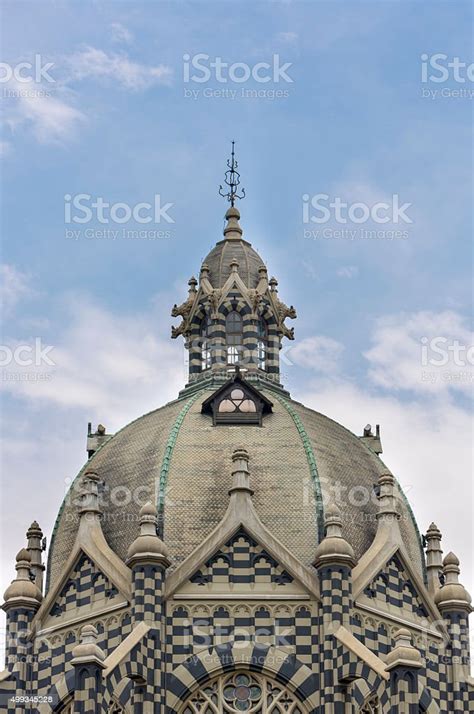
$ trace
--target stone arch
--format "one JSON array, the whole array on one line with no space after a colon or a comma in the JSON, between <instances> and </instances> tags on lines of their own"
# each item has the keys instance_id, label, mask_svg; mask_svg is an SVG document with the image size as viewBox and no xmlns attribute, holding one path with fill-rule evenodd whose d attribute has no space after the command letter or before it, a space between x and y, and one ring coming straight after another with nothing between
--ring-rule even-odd
<instances>
[{"instance_id":1,"label":"stone arch","mask_svg":"<svg viewBox=\"0 0 474 714\"><path fill-rule=\"evenodd\" d=\"M341 668L339 675L339 683L350 688L353 701L361 709L371 698L375 696L382 700L383 695L386 691L387 687L386 681L380 677L377 673L366 664L362 662L352 662Z\"/></svg>"},{"instance_id":2,"label":"stone arch","mask_svg":"<svg viewBox=\"0 0 474 714\"><path fill-rule=\"evenodd\" d=\"M438 705L433 699L428 689L421 684L420 684L418 689L419 699L419 706L420 710L426 714L439 714L440 710Z\"/></svg>"},{"instance_id":3,"label":"stone arch","mask_svg":"<svg viewBox=\"0 0 474 714\"><path fill-rule=\"evenodd\" d=\"M285 686L301 703L303 710L312 711L319 706L318 683L310 668L292 656L278 648L268 645L236 642L201 651L180 664L167 676L167 711L171 714L178 714L189 696L203 684L222 674L238 670L261 673Z\"/></svg>"},{"instance_id":4,"label":"stone arch","mask_svg":"<svg viewBox=\"0 0 474 714\"><path fill-rule=\"evenodd\" d=\"M118 665L110 674L107 679L104 694L104 710L116 714L120 712L124 712L124 714L133 714L133 698L136 686L139 685L143 692L147 691L147 696L153 696L150 688L147 682L147 673L139 663L127 661Z\"/></svg>"}]
</instances>

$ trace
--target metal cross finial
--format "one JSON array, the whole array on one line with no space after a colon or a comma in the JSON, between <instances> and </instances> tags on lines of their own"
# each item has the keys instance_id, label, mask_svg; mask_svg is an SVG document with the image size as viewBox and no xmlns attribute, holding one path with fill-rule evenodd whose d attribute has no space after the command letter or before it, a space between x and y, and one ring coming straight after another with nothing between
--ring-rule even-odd
<instances>
[{"instance_id":1,"label":"metal cross finial","mask_svg":"<svg viewBox=\"0 0 474 714\"><path fill-rule=\"evenodd\" d=\"M233 207L236 199L241 199L245 198L245 189L241 188L241 193L239 196L238 189L240 182L240 175L237 170L238 166L238 163L235 159L234 147L235 143L233 140L232 142L231 160L227 160L228 169L225 174L225 183L229 188L229 192L224 192L224 188L220 184L219 193L222 197L226 197Z\"/></svg>"}]
</instances>

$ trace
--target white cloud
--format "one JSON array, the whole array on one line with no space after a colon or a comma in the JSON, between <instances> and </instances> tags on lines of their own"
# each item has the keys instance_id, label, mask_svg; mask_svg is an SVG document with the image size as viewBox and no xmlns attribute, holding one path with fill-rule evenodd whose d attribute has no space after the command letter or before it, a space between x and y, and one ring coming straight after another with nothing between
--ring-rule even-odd
<instances>
[{"instance_id":1,"label":"white cloud","mask_svg":"<svg viewBox=\"0 0 474 714\"><path fill-rule=\"evenodd\" d=\"M341 266L337 271L337 276L342 278L346 278L350 279L357 276L359 272L358 266L348 265L350 266Z\"/></svg>"},{"instance_id":2,"label":"white cloud","mask_svg":"<svg viewBox=\"0 0 474 714\"><path fill-rule=\"evenodd\" d=\"M474 343L473 334L466 324L466 320L458 313L453 311L445 311L437 313L429 311L421 311L415 313L386 316L377 320L372 340L372 347L363 354L369 362L369 378L377 385L388 389L420 391L435 394L441 391L460 390L470 393L474 382Z\"/></svg>"},{"instance_id":3,"label":"white cloud","mask_svg":"<svg viewBox=\"0 0 474 714\"><path fill-rule=\"evenodd\" d=\"M8 367L9 379L2 379L1 388L14 396L39 404L53 404L61 408L87 409L94 414L109 414L116 429L130 419L132 403L134 415L143 413L159 405L164 396L174 397L184 380L185 365L179 361L180 348L177 343L157 338L157 317L154 313L139 315L117 316L81 297L79 303L71 301L66 329L52 343L42 340L42 347L53 345L47 356L55 364L51 366L43 360L37 365L20 365L12 363ZM34 345L34 340L23 342L17 339L5 341L12 350L20 344Z\"/></svg>"},{"instance_id":4,"label":"white cloud","mask_svg":"<svg viewBox=\"0 0 474 714\"><path fill-rule=\"evenodd\" d=\"M4 263L0 265L0 304L5 314L9 314L14 308L20 300L32 295L34 292L31 287L30 282L30 278L28 274L22 272L12 265Z\"/></svg>"},{"instance_id":5,"label":"white cloud","mask_svg":"<svg viewBox=\"0 0 474 714\"><path fill-rule=\"evenodd\" d=\"M38 84L34 89L25 89L24 85L11 80L6 88L14 94L8 99L11 103L5 111L5 121L14 133L19 127L25 125L31 128L34 135L40 143L62 143L72 138L81 124L86 121L85 115L71 103L71 93L66 87L57 85L52 90L51 85Z\"/></svg>"},{"instance_id":6,"label":"white cloud","mask_svg":"<svg viewBox=\"0 0 474 714\"><path fill-rule=\"evenodd\" d=\"M435 521L444 534L443 543L445 554L451 549L461 558L462 582L474 593L474 564L472 558L472 545L473 541L472 522L473 493L472 416L470 412L452 402L447 394L440 394L436 400L421 395L416 399L405 402L392 395L376 393L346 381L341 376L338 380L325 378L306 384L303 389L294 390L294 397L320 412L334 419L360 436L366 423L381 424L382 443L384 450L382 458L399 480L414 511L420 530L425 533L431 521Z\"/></svg>"},{"instance_id":7,"label":"white cloud","mask_svg":"<svg viewBox=\"0 0 474 714\"><path fill-rule=\"evenodd\" d=\"M102 50L91 47L62 58L61 62L55 62L56 75L62 68L63 77L54 77L52 81L43 81L32 84L25 84L12 79L4 85L4 91L8 93L2 106L5 124L9 127L13 135L19 128L30 128L36 139L41 143L49 143L63 144L75 137L78 130L87 122L87 112L77 107L78 96L73 90L74 83L87 79L98 80L131 91L143 91L157 84L166 85L170 83L172 74L171 68L164 65L149 66L132 61L126 54L108 54ZM9 142L5 141L0 144L0 153L3 154L11 148ZM122 27L122 35L127 31Z\"/></svg>"},{"instance_id":8,"label":"white cloud","mask_svg":"<svg viewBox=\"0 0 474 714\"><path fill-rule=\"evenodd\" d=\"M67 61L71 71L73 79L80 80L88 78L93 78L115 83L126 89L134 91L144 90L156 84L170 84L172 73L171 68L162 64L155 66L148 66L132 61L126 54L108 54L101 49L86 47L85 49L68 57Z\"/></svg>"},{"instance_id":9,"label":"white cloud","mask_svg":"<svg viewBox=\"0 0 474 714\"><path fill-rule=\"evenodd\" d=\"M133 40L133 34L119 22L115 22L111 24L112 40L116 42L121 43L130 44Z\"/></svg>"},{"instance_id":10,"label":"white cloud","mask_svg":"<svg viewBox=\"0 0 474 714\"><path fill-rule=\"evenodd\" d=\"M333 339L325 336L311 336L301 340L293 346L291 345L282 351L282 366L284 370L287 359L289 364L295 364L308 369L325 374L332 374L338 371L341 357L345 347L340 343Z\"/></svg>"}]
</instances>

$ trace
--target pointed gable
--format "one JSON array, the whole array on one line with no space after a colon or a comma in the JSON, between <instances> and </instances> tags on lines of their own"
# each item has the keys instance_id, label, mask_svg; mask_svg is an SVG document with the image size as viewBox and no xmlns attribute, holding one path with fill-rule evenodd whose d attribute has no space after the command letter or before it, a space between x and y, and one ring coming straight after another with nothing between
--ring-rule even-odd
<instances>
[{"instance_id":1,"label":"pointed gable","mask_svg":"<svg viewBox=\"0 0 474 714\"><path fill-rule=\"evenodd\" d=\"M427 619L430 613L430 607L425 595L414 580L411 573L404 563L401 553L397 551L385 564L365 587L361 594L364 602L370 601L371 605L393 613L404 614L410 619L417 618Z\"/></svg>"},{"instance_id":2,"label":"pointed gable","mask_svg":"<svg viewBox=\"0 0 474 714\"><path fill-rule=\"evenodd\" d=\"M94 560L81 550L75 564L68 574L45 615L44 627L66 625L71 619L103 611L115 606L126 605L127 601L119 591L117 587L98 566Z\"/></svg>"},{"instance_id":3,"label":"pointed gable","mask_svg":"<svg viewBox=\"0 0 474 714\"><path fill-rule=\"evenodd\" d=\"M200 585L207 583L248 584L263 583L270 585L280 586L293 582L293 578L277 562L272 556L241 528L237 533L201 568L190 578L190 582Z\"/></svg>"},{"instance_id":4,"label":"pointed gable","mask_svg":"<svg viewBox=\"0 0 474 714\"><path fill-rule=\"evenodd\" d=\"M230 538L199 566L189 578L179 589L179 596L189 595L205 597L210 594L224 596L230 593L235 595L250 596L261 594L275 598L291 596L307 597L307 593L282 564L274 557L241 526Z\"/></svg>"},{"instance_id":5,"label":"pointed gable","mask_svg":"<svg viewBox=\"0 0 474 714\"><path fill-rule=\"evenodd\" d=\"M401 562L400 558L396 553L364 590L364 595L382 604L388 604L421 617L427 617L428 613L420 595L418 593L415 586L412 582L408 573Z\"/></svg>"},{"instance_id":6,"label":"pointed gable","mask_svg":"<svg viewBox=\"0 0 474 714\"><path fill-rule=\"evenodd\" d=\"M61 589L48 614L54 617L59 617L68 613L75 614L83 608L91 609L100 606L104 607L115 602L119 594L118 589L86 554L82 551L75 566Z\"/></svg>"}]
</instances>

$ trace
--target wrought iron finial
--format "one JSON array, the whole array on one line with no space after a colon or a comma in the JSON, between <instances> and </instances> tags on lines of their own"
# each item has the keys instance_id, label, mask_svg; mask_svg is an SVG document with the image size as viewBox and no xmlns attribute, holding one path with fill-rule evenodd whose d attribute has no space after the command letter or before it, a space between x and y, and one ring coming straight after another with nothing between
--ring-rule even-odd
<instances>
[{"instance_id":1,"label":"wrought iron finial","mask_svg":"<svg viewBox=\"0 0 474 714\"><path fill-rule=\"evenodd\" d=\"M228 169L225 174L225 183L229 188L228 192L224 192L224 187L220 185L219 190L219 194L230 202L233 208L236 199L241 199L245 198L245 189L241 188L241 193L239 196L238 189L240 182L240 173L237 171L238 163L235 159L235 155L234 148L235 142L232 141L231 159L227 160Z\"/></svg>"}]
</instances>

